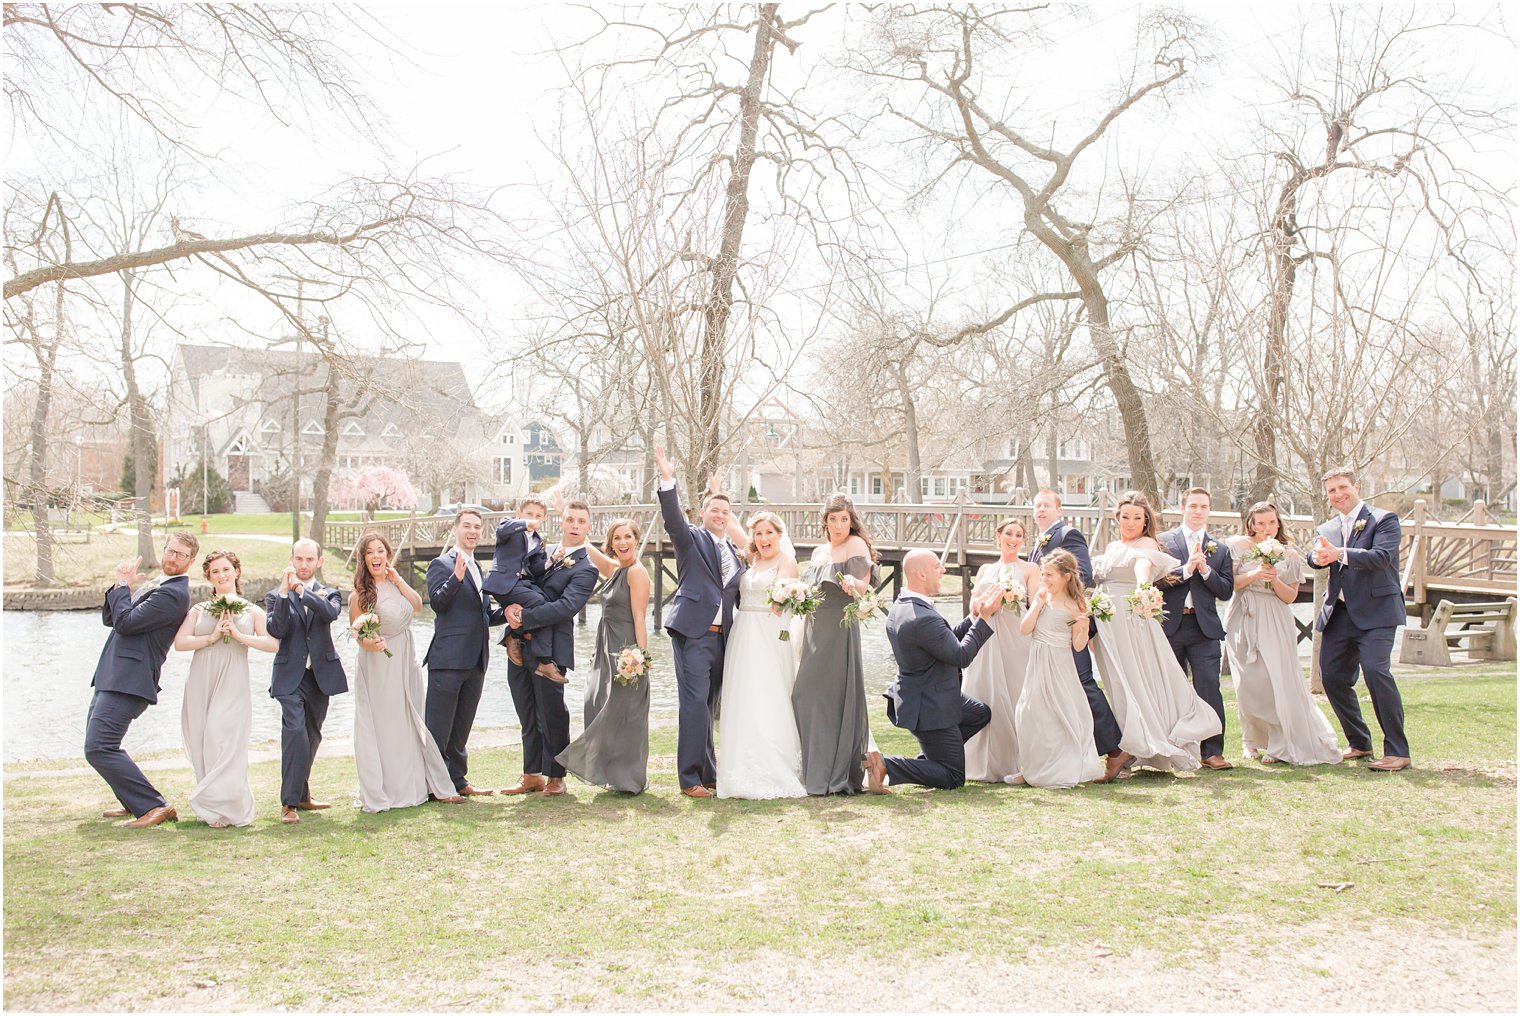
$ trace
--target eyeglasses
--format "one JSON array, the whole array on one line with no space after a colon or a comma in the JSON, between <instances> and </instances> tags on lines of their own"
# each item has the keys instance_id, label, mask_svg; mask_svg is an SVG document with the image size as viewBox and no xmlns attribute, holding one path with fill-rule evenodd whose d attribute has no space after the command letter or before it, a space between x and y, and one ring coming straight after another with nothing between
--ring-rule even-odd
<instances>
[{"instance_id":1,"label":"eyeglasses","mask_svg":"<svg viewBox=\"0 0 1520 1016\"><path fill-rule=\"evenodd\" d=\"M165 555L187 560L193 559L195 553L180 550L170 546L165 548Z\"/></svg>"}]
</instances>

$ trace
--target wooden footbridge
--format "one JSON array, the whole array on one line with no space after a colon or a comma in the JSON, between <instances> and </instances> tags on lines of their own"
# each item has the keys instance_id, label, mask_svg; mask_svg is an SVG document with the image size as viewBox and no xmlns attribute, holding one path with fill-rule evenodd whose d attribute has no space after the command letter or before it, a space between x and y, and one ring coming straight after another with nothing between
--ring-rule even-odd
<instances>
[{"instance_id":1,"label":"wooden footbridge","mask_svg":"<svg viewBox=\"0 0 1520 1016\"><path fill-rule=\"evenodd\" d=\"M1517 530L1514 526L1488 525L1481 501L1472 514L1476 521L1447 523L1429 520L1424 500L1416 502L1414 512L1403 520L1401 572L1409 613L1427 621L1440 599L1463 603L1514 596L1517 584ZM946 566L961 577L963 606L969 601L970 579L981 564L997 559L993 532L1000 521L1013 515L1032 527L1030 506L991 506L964 501L941 505L898 504L857 506L881 559L879 589L901 590L903 556L912 549L928 549L945 554ZM397 567L408 567L419 587L428 562L447 547L453 516L427 516L371 523L327 522L324 542L350 559L362 532L379 531L399 553ZM642 555L653 579L655 623L675 586L673 551L656 505L634 504L594 507L592 539L600 542L612 520L631 517L645 534ZM762 508L783 518L802 562L825 536L818 504L734 504L740 517ZM1083 531L1097 552L1118 535L1106 495L1097 506L1065 508L1066 521ZM1309 546L1319 519L1291 515L1283 519L1295 546ZM1241 532L1241 520L1232 512L1215 512L1210 516L1209 531L1222 536ZM490 561L494 547L489 535L506 513L488 513L485 518L487 536L476 550L477 560ZM1314 580L1323 581L1324 572L1315 571L1301 586L1299 602L1314 600ZM1179 512L1162 512L1162 529L1178 524ZM544 529L551 536L558 528L552 514ZM1311 636L1308 626L1300 623L1300 639Z\"/></svg>"}]
</instances>

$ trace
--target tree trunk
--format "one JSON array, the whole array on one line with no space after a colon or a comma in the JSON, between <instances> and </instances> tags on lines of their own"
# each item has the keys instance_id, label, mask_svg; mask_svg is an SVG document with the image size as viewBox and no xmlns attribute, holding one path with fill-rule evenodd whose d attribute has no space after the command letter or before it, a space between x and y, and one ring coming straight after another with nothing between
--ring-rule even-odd
<instances>
[{"instance_id":1,"label":"tree trunk","mask_svg":"<svg viewBox=\"0 0 1520 1016\"><path fill-rule=\"evenodd\" d=\"M901 362L896 365L895 376L902 404L904 419L904 437L907 454L907 471L904 494L905 500L911 503L921 499L920 485L922 475L919 428L914 398L908 381L905 364ZM885 482L890 484L890 474Z\"/></svg>"},{"instance_id":2,"label":"tree trunk","mask_svg":"<svg viewBox=\"0 0 1520 1016\"><path fill-rule=\"evenodd\" d=\"M142 557L145 564L156 560L152 531L151 493L157 469L156 449L152 447L154 440L151 415L137 380L133 344L133 316L135 305L135 273L131 271L121 272L124 287L121 329L121 359L130 417L131 446L134 466L134 488L132 492L138 503L137 513L138 555Z\"/></svg>"},{"instance_id":3,"label":"tree trunk","mask_svg":"<svg viewBox=\"0 0 1520 1016\"><path fill-rule=\"evenodd\" d=\"M748 79L740 98L740 134L726 193L719 253L711 266L712 287L704 313L704 329L700 357L700 403L697 429L701 446L690 450L696 476L704 476L717 467L721 425L725 410L723 388L726 329L734 300L733 289L749 205L748 187L756 155L761 93L768 73L773 45L773 24L780 4L772 3L760 6Z\"/></svg>"},{"instance_id":4,"label":"tree trunk","mask_svg":"<svg viewBox=\"0 0 1520 1016\"><path fill-rule=\"evenodd\" d=\"M1252 411L1256 463L1247 498L1248 504L1269 499L1276 485L1277 473L1276 431L1284 417L1283 408L1287 355L1287 328L1296 282L1297 261L1291 251L1297 235L1296 216L1297 192L1303 181L1303 175L1296 173L1283 186L1270 231L1270 269L1274 282L1271 295L1262 387Z\"/></svg>"},{"instance_id":5,"label":"tree trunk","mask_svg":"<svg viewBox=\"0 0 1520 1016\"><path fill-rule=\"evenodd\" d=\"M36 543L36 556L34 578L36 585L45 587L53 584L55 577L53 553L54 549L46 481L46 466L49 449L48 425L57 351L63 337L64 285L59 283L55 304L55 326L54 339L50 347L44 347L34 327L30 329L39 367L38 395L31 422L30 445L30 500Z\"/></svg>"},{"instance_id":6,"label":"tree trunk","mask_svg":"<svg viewBox=\"0 0 1520 1016\"><path fill-rule=\"evenodd\" d=\"M327 377L324 392L324 434L313 484L313 515L308 536L320 546L324 545L325 523L330 507L329 489L336 460L340 418L339 379L330 360L327 364Z\"/></svg>"}]
</instances>

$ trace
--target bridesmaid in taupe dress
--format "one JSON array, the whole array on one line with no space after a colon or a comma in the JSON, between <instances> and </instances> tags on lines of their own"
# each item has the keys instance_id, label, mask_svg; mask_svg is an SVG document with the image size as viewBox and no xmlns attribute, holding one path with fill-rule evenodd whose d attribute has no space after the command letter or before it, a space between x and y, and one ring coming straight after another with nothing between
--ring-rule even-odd
<instances>
[{"instance_id":1,"label":"bridesmaid in taupe dress","mask_svg":"<svg viewBox=\"0 0 1520 1016\"><path fill-rule=\"evenodd\" d=\"M184 748L198 783L188 800L196 815L212 827L245 826L253 821L255 806L248 775L248 748L252 719L248 648L275 653L279 642L268 634L263 609L240 596L241 574L238 556L225 550L208 553L202 568L213 589L213 596L226 596L247 604L237 617L217 619L198 604L191 609L175 638L175 649L193 652L182 703L182 732Z\"/></svg>"},{"instance_id":2,"label":"bridesmaid in taupe dress","mask_svg":"<svg viewBox=\"0 0 1520 1016\"><path fill-rule=\"evenodd\" d=\"M1255 543L1270 538L1289 544L1277 507L1269 502L1258 502L1245 512L1245 534L1226 541L1233 559L1235 594L1223 619L1246 755L1269 764L1279 762L1301 765L1334 764L1343 760L1333 729L1310 695L1297 652L1297 633L1291 609L1303 575L1304 560L1289 546L1286 558L1274 567L1246 558Z\"/></svg>"}]
</instances>

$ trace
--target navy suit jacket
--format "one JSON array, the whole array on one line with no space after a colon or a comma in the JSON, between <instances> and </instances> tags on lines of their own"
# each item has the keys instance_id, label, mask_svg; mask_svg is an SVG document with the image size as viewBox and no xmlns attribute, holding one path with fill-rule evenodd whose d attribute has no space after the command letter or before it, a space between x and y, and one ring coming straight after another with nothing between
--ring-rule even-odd
<instances>
[{"instance_id":1,"label":"navy suit jacket","mask_svg":"<svg viewBox=\"0 0 1520 1016\"><path fill-rule=\"evenodd\" d=\"M424 666L441 670L486 670L489 663L489 626L504 623L503 611L478 589L468 568L462 581L455 574L455 550L433 559L428 568L426 582L430 606L434 612L434 633L423 659Z\"/></svg>"},{"instance_id":2,"label":"navy suit jacket","mask_svg":"<svg viewBox=\"0 0 1520 1016\"><path fill-rule=\"evenodd\" d=\"M1042 534L1037 534L1028 556L1030 563L1038 564L1043 556L1057 549L1069 551L1077 559L1080 575L1084 586L1090 586L1092 582L1092 572L1090 552L1086 539L1080 530L1060 520L1050 530L1050 539L1043 548L1039 542Z\"/></svg>"},{"instance_id":3,"label":"navy suit jacket","mask_svg":"<svg viewBox=\"0 0 1520 1016\"><path fill-rule=\"evenodd\" d=\"M547 602L540 606L524 608L519 632L565 626L553 634L553 660L564 669L571 669L575 666L573 631L573 618L586 606L600 574L585 549L578 549L567 554L560 564L550 567L538 584ZM573 561L570 565L563 565L564 560Z\"/></svg>"},{"instance_id":4,"label":"navy suit jacket","mask_svg":"<svg viewBox=\"0 0 1520 1016\"><path fill-rule=\"evenodd\" d=\"M1358 520L1367 522L1360 533L1353 532L1346 544L1347 564L1329 564L1329 585L1316 619L1316 630L1324 630L1344 591L1344 606L1353 625L1362 630L1405 625L1407 618L1399 571L1401 543L1401 524L1396 514L1364 504ZM1336 518L1321 525L1316 531L1336 547L1342 546L1340 521ZM1322 567L1313 563L1313 546L1305 551L1311 566Z\"/></svg>"},{"instance_id":5,"label":"navy suit jacket","mask_svg":"<svg viewBox=\"0 0 1520 1016\"><path fill-rule=\"evenodd\" d=\"M530 552L528 548L530 538L525 520L521 518L504 519L497 527L492 569L483 577L484 591L489 594L502 595L510 593L525 572L534 579L541 576L546 566L545 544L541 538L537 540L537 547Z\"/></svg>"},{"instance_id":6,"label":"navy suit jacket","mask_svg":"<svg viewBox=\"0 0 1520 1016\"><path fill-rule=\"evenodd\" d=\"M312 580L298 598L293 589L282 596L277 589L267 594L264 601L268 633L281 641L273 662L270 697L294 694L302 681L308 656L319 690L328 695L342 694L348 690L345 672L333 643L331 627L342 611L343 599L339 590Z\"/></svg>"},{"instance_id":7,"label":"navy suit jacket","mask_svg":"<svg viewBox=\"0 0 1520 1016\"><path fill-rule=\"evenodd\" d=\"M130 590L124 586L114 586L107 591L102 609L102 622L112 629L99 658L91 683L98 690L129 694L156 704L160 682L161 667L189 610L190 602L188 576L169 577L134 602Z\"/></svg>"},{"instance_id":8,"label":"navy suit jacket","mask_svg":"<svg viewBox=\"0 0 1520 1016\"><path fill-rule=\"evenodd\" d=\"M666 619L666 630L693 639L707 632L721 608L721 624L727 631L739 595L740 579L745 567L733 544L724 537L724 541L738 566L725 586L722 580L722 567L711 535L702 527L691 525L682 514L675 488L658 491L664 526L671 539L676 559L678 582Z\"/></svg>"},{"instance_id":9,"label":"navy suit jacket","mask_svg":"<svg viewBox=\"0 0 1520 1016\"><path fill-rule=\"evenodd\" d=\"M1216 544L1214 552L1204 551L1210 572L1208 578L1203 577L1200 569L1184 581L1183 576L1189 555L1185 531L1180 526L1160 534L1158 538L1162 550L1183 562L1183 566L1168 573L1179 581L1175 584L1161 587L1166 611L1163 629L1168 638L1175 635L1181 626L1187 594L1191 591L1196 620L1201 631L1210 639L1222 640L1226 635L1217 609L1217 601L1228 601L1234 593L1232 557L1225 542L1204 531L1201 547L1205 548L1211 540Z\"/></svg>"},{"instance_id":10,"label":"navy suit jacket","mask_svg":"<svg viewBox=\"0 0 1520 1016\"><path fill-rule=\"evenodd\" d=\"M888 614L886 631L897 665L897 679L887 693L889 719L897 726L911 730L935 730L958 726L962 717L961 674L993 632L987 622L968 616L953 629L936 608L914 596L900 595Z\"/></svg>"}]
</instances>

